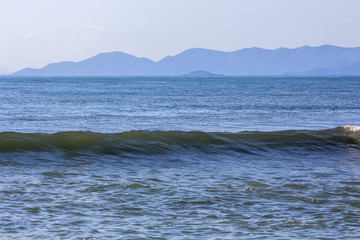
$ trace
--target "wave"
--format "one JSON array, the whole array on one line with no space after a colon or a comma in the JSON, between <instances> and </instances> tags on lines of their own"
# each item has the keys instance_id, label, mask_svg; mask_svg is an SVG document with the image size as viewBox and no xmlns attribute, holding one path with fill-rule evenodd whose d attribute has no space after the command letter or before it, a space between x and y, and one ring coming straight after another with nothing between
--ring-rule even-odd
<instances>
[{"instance_id":1,"label":"wave","mask_svg":"<svg viewBox=\"0 0 360 240\"><path fill-rule=\"evenodd\" d=\"M54 134L38 133L30 133L4 132L0 133L0 152L49 151L63 151L90 152L106 154L158 154L170 152L199 151L210 153L232 152L248 154L257 154L276 150L293 152L299 149L313 151L327 151L337 149L341 149L347 146L359 148L360 132L360 126L345 125L336 128L323 130L291 130L271 132L247 131L236 133L217 132L183 131L134 131L115 133L79 132L75 131L52 133Z\"/></svg>"}]
</instances>

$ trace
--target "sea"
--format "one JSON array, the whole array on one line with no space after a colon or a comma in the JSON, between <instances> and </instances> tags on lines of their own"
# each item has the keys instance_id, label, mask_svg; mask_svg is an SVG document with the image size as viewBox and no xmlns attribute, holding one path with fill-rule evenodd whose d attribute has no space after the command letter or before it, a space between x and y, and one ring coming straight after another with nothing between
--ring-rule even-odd
<instances>
[{"instance_id":1,"label":"sea","mask_svg":"<svg viewBox=\"0 0 360 240\"><path fill-rule=\"evenodd\" d=\"M108 239L360 239L360 77L252 76L230 77L221 76L207 77L0 77L0 239L77 239L81 240Z\"/></svg>"}]
</instances>

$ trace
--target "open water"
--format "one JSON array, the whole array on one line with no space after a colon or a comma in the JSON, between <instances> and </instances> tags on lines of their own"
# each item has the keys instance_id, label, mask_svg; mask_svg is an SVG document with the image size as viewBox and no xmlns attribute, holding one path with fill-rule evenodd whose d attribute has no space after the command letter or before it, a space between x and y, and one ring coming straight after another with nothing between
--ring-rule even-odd
<instances>
[{"instance_id":1,"label":"open water","mask_svg":"<svg viewBox=\"0 0 360 240\"><path fill-rule=\"evenodd\" d=\"M360 239L360 77L196 77L44 78L4 78L0 79L0 239Z\"/></svg>"}]
</instances>

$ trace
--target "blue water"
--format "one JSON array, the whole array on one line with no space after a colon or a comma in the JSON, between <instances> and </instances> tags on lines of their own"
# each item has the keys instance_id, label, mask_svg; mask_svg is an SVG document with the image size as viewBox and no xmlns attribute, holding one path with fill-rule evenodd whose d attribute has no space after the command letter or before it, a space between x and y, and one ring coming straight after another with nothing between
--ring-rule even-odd
<instances>
[{"instance_id":1,"label":"blue water","mask_svg":"<svg viewBox=\"0 0 360 240\"><path fill-rule=\"evenodd\" d=\"M360 238L359 216L360 208L360 77L148 77L92 78L80 77L76 78L0 78L0 239L249 239L292 239L307 238L350 239Z\"/></svg>"},{"instance_id":2,"label":"blue water","mask_svg":"<svg viewBox=\"0 0 360 240\"><path fill-rule=\"evenodd\" d=\"M0 97L1 101L0 118L0 131L37 132L77 131L118 132L136 130L153 130L214 131L237 132L247 130L267 131L297 129L320 129L331 128L346 124L359 125L360 79L355 77L310 78L290 77L245 77L187 78L173 77L163 78L159 77L143 78L118 78L20 78L0 79Z\"/></svg>"}]
</instances>

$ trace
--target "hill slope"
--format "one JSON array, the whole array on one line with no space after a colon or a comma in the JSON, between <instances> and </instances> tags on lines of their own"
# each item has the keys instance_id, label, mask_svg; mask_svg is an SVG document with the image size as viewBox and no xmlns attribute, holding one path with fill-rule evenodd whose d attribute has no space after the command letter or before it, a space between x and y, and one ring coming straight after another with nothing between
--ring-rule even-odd
<instances>
[{"instance_id":1,"label":"hill slope","mask_svg":"<svg viewBox=\"0 0 360 240\"><path fill-rule=\"evenodd\" d=\"M282 48L271 50L256 48L248 48L231 52L225 52L198 48L190 49L171 57L167 57L157 62L151 60L146 58L138 58L131 55L120 52L101 53L91 58L78 62L63 62L50 64L40 69L33 69L27 68L14 73L13 76L113 76L136 75L182 75L193 71L202 70L218 74L231 75L291 75L295 74L302 75L356 75L360 74L360 47L356 48L346 48L327 45L317 47L310 47L306 46L293 49Z\"/></svg>"}]
</instances>

